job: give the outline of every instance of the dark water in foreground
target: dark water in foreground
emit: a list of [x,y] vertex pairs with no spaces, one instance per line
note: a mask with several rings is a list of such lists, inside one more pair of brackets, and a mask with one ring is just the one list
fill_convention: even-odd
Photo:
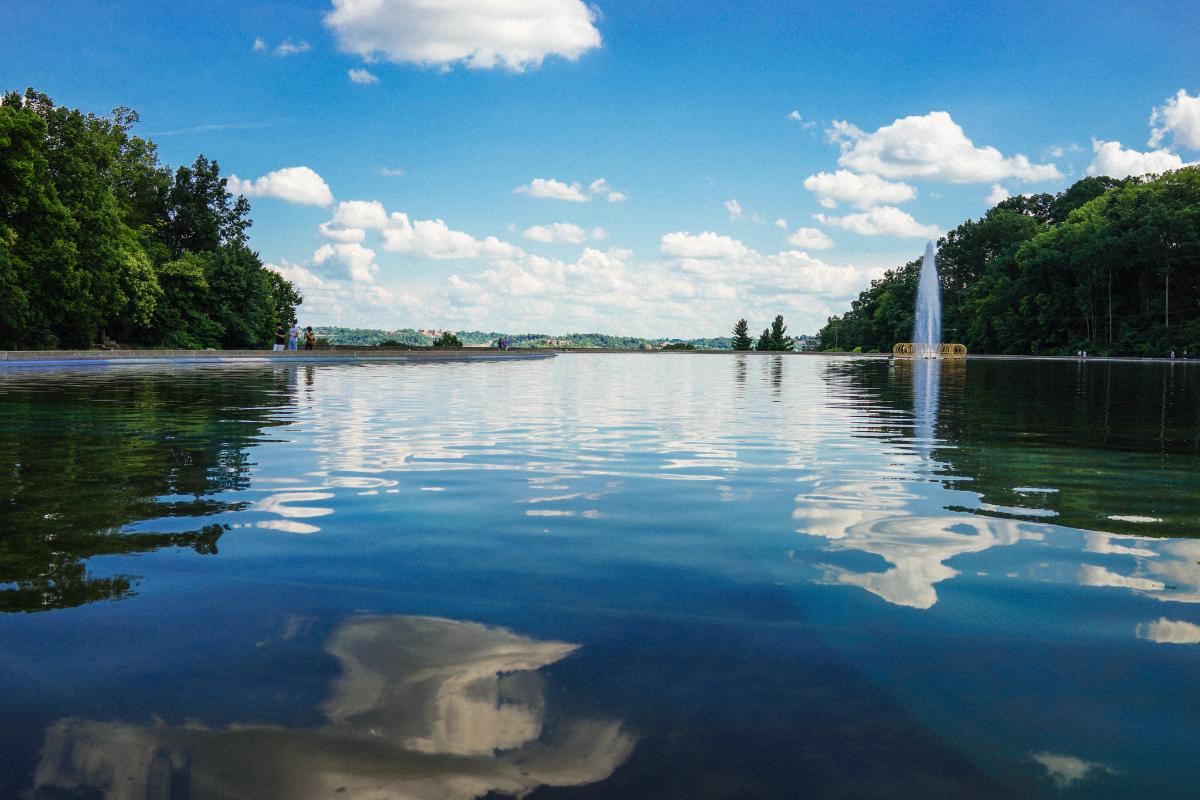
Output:
[[0,372],[0,798],[665,798],[1196,797],[1200,776],[1200,442],[1200,366],[972,361],[934,365],[812,357],[576,355],[538,362]]

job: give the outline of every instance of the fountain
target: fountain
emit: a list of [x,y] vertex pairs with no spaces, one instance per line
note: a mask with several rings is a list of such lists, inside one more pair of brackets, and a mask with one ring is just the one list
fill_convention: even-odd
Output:
[[962,357],[966,355],[965,345],[951,343],[946,345],[941,342],[941,315],[940,290],[936,259],[936,247],[934,241],[928,241],[920,270],[915,315],[913,342],[895,344],[892,354],[896,356],[921,358]]

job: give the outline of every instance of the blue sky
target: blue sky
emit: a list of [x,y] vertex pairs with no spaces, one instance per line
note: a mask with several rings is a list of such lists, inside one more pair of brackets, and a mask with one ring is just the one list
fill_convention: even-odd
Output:
[[162,160],[177,166],[202,153],[217,160],[252,202],[251,245],[306,293],[302,324],[560,332],[591,330],[652,336],[723,335],[743,315],[757,331],[782,312],[794,333],[813,332],[882,270],[921,255],[926,239],[980,214],[1003,193],[1059,190],[1085,174],[1159,171],[1200,159],[1200,5],[1193,3],[719,3],[442,0],[326,0],[310,2],[111,3],[8,0],[0,40],[0,75],[4,88],[36,87],[61,104],[98,112],[127,104],[141,113],[140,133],[158,142]]

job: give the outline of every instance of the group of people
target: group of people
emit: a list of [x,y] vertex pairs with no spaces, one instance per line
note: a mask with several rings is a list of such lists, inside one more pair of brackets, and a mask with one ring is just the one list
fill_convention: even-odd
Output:
[[293,322],[290,328],[285,330],[282,325],[276,325],[273,351],[282,351],[286,349],[292,351],[298,350],[301,336],[303,334],[305,350],[313,350],[316,344],[316,336],[312,327],[308,325],[302,332],[297,323]]

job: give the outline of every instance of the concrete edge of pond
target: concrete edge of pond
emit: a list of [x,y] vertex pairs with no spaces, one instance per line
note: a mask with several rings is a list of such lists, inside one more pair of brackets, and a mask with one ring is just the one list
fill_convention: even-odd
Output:
[[454,362],[547,359],[556,356],[554,352],[505,352],[493,350],[431,351],[394,350],[381,352],[373,348],[360,349],[297,351],[228,350],[87,350],[65,351],[0,351],[0,369],[22,367],[110,366],[125,365],[192,365],[209,364],[232,365],[236,364],[257,365],[269,364],[387,362]]

